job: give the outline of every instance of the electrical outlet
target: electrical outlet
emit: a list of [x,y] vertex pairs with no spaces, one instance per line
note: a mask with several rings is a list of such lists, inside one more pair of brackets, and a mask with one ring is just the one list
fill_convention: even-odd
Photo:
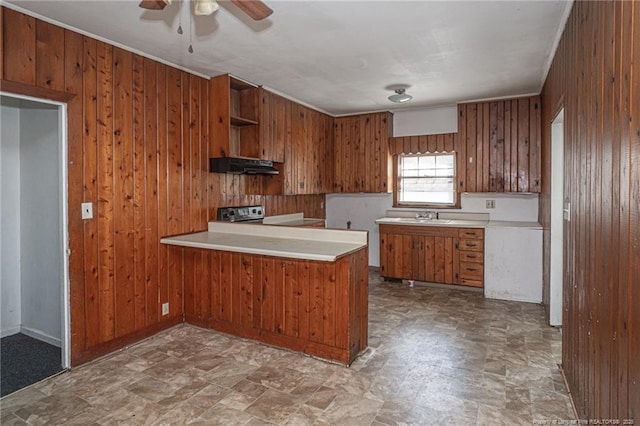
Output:
[[165,316],[169,314],[169,303],[163,303],[162,306],[162,315]]
[[93,214],[92,203],[90,202],[86,202],[81,204],[82,214],[82,219],[84,220],[93,218]]
[[486,208],[489,209],[494,209],[495,207],[495,200],[486,200]]

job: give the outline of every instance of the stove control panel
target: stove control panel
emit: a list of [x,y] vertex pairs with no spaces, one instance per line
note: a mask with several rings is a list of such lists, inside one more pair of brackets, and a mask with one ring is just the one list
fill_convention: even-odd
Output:
[[217,220],[222,221],[235,222],[258,221],[264,219],[264,207],[261,205],[254,205],[252,206],[245,206],[223,207],[217,208]]

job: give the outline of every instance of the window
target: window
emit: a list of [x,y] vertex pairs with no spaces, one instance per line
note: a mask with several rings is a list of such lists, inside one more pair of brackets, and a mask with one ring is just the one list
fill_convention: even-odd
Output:
[[397,172],[397,205],[435,205],[450,206],[456,204],[455,179],[455,152],[438,154],[404,154],[398,155]]

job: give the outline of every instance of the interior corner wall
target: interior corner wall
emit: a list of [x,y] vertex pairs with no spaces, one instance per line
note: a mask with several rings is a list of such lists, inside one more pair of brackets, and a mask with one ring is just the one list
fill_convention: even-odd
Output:
[[21,316],[20,284],[20,180],[16,177],[20,176],[20,116],[19,101],[12,98],[2,97],[2,103],[0,107],[0,236],[1,243],[0,250],[1,265],[0,288],[1,311],[0,318],[0,336],[4,337],[20,332]]
[[60,346],[62,314],[61,310],[62,290],[62,259],[63,247],[61,238],[60,195],[60,169],[59,112],[57,107],[23,101],[20,116],[20,180],[21,184],[20,199],[20,210],[21,304],[21,332]]

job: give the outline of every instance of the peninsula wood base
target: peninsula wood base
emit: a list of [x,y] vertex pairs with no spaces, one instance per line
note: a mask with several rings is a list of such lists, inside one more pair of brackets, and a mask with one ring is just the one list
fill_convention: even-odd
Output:
[[215,250],[184,248],[184,272],[185,316],[186,322],[242,337],[251,339],[349,365],[367,346],[368,322],[368,251],[364,248],[329,262],[283,258]]

